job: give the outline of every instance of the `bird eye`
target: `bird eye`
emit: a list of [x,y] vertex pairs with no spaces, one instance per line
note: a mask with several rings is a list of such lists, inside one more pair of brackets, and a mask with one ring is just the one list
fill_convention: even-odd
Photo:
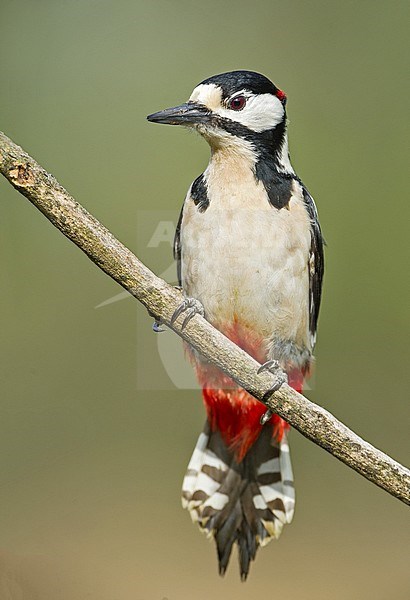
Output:
[[242,110],[246,104],[246,97],[244,96],[236,96],[229,101],[228,106],[229,108],[233,110],[238,111]]

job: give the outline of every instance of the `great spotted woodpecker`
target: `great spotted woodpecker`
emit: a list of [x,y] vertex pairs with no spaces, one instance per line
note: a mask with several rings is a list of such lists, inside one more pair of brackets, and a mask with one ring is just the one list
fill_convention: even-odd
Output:
[[[180,283],[188,300],[183,309],[201,303],[207,320],[262,364],[275,360],[286,373],[291,386],[300,392],[311,367],[320,304],[323,272],[323,241],[314,200],[291,166],[286,128],[286,95],[262,74],[246,71],[235,71],[210,77],[196,87],[187,103],[150,115],[148,121],[186,126],[198,131],[210,145],[211,157],[207,169],[192,183],[185,200],[177,227],[174,250]],[[266,408],[215,367],[190,350],[190,355],[203,391],[207,422],[199,438],[183,482],[182,502],[201,529],[216,540],[220,574],[225,573],[234,543],[238,545],[241,579],[246,579],[257,549],[280,535],[283,525],[291,522],[294,513],[295,495],[287,436],[289,427],[277,414],[263,418]]]

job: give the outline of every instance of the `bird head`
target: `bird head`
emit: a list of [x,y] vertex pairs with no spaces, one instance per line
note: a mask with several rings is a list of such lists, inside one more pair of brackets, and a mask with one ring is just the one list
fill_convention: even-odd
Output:
[[221,74],[208,78],[196,86],[187,102],[178,106],[160,111],[146,117],[151,122],[185,126],[197,130],[208,142],[213,149],[228,146],[250,148],[258,154],[270,153],[283,143],[286,127],[286,95],[267,78],[259,73],[241,70]]

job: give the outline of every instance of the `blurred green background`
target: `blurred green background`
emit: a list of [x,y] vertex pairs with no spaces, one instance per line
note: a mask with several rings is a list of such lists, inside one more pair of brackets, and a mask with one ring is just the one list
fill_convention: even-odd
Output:
[[[150,125],[145,115],[185,100],[199,80],[219,72],[241,68],[263,72],[287,92],[292,162],[316,199],[328,247],[323,307],[320,320],[316,376],[309,397],[329,409],[363,437],[404,463],[409,459],[408,426],[409,344],[408,155],[407,2],[263,1],[259,2],[102,0],[16,2],[0,0],[0,127],[58,178],[69,191],[158,273],[169,273],[171,250],[166,242],[151,248],[147,243],[157,221],[175,221],[189,183],[202,171],[209,155],[205,142],[183,130]],[[281,539],[260,551],[247,583],[240,584],[235,556],[225,579],[218,577],[214,547],[196,529],[180,506],[180,482],[205,417],[198,391],[178,389],[167,376],[147,314],[129,297],[95,308],[122,291],[2,179],[0,183],[1,318],[0,377],[0,600],[164,600],[274,598],[285,600],[406,600],[409,596],[409,509],[294,432],[290,436],[297,491],[297,512]],[[167,345],[173,334],[163,333]]]

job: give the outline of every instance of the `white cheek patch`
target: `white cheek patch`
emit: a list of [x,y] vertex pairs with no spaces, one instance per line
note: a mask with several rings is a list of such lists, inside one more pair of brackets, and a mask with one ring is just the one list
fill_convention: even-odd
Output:
[[234,95],[243,95],[247,98],[247,102],[243,110],[237,111],[224,107],[222,101],[222,89],[214,84],[199,84],[193,91],[189,100],[206,106],[214,113],[222,117],[239,123],[258,133],[275,127],[284,119],[284,108],[282,103],[277,97],[270,94],[265,94],[255,95],[246,90]]
[[248,92],[244,91],[243,95],[247,97],[247,102],[245,106],[242,110],[238,111],[222,107],[220,107],[213,111],[222,117],[239,123],[258,133],[274,128],[283,120],[285,111],[282,103],[277,97],[270,94],[253,95]]

